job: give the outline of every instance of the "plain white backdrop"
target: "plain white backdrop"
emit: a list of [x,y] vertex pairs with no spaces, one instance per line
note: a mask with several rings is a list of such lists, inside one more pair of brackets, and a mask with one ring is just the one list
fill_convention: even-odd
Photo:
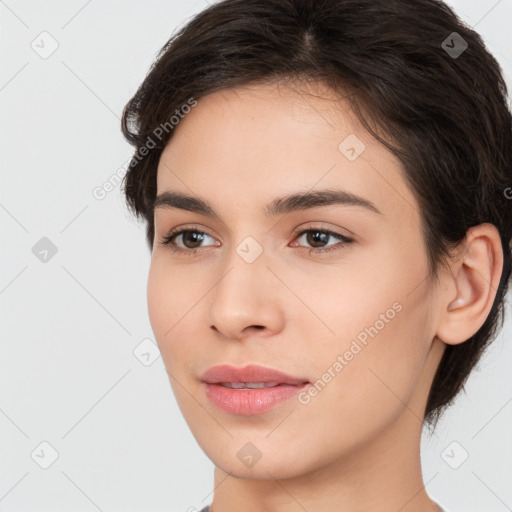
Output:
[[[150,258],[142,227],[128,213],[118,185],[100,198],[92,192],[125,168],[133,149],[124,141],[119,128],[122,109],[144,77],[158,50],[187,19],[207,6],[206,0],[190,1],[64,1],[0,0],[0,154],[1,176],[0,201],[1,250],[0,273],[0,512],[193,511],[211,502],[213,489],[213,465],[196,444],[177,406],[154,341],[147,313],[146,282]],[[512,307],[509,293],[506,326],[483,359],[454,406],[448,411],[432,436],[423,435],[422,462],[427,492],[452,512],[504,512],[512,510]],[[446,2],[482,35],[491,52],[498,58],[512,90],[512,0],[451,0]]]

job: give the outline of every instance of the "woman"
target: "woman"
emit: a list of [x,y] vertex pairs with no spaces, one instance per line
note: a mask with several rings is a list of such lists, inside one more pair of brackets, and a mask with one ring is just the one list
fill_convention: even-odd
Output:
[[196,440],[215,465],[213,503],[204,512],[265,511],[424,512],[442,510],[427,494],[421,474],[420,441],[423,424],[434,428],[442,412],[454,399],[503,319],[503,304],[511,270],[512,209],[510,204],[512,176],[512,130],[506,87],[499,67],[476,33],[464,25],[444,3],[432,0],[225,0],[212,5],[188,22],[162,49],[148,75],[123,112],[123,134],[136,149],[123,188],[132,212],[144,219],[152,256],[148,282],[148,313],[178,404]]

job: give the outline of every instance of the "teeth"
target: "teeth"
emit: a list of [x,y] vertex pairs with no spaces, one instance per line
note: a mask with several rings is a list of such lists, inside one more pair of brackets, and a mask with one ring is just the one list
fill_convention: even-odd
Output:
[[259,383],[220,383],[222,386],[234,389],[242,389],[247,388],[252,389],[268,387],[274,387],[279,385],[279,383],[270,383],[272,382],[266,383],[261,382]]

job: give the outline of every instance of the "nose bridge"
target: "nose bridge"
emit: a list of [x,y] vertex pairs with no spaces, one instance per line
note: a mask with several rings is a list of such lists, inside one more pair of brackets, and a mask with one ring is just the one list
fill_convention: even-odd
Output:
[[220,296],[227,298],[231,296],[243,302],[247,299],[251,299],[259,293],[265,293],[265,283],[270,273],[267,267],[268,260],[263,245],[252,236],[246,236],[242,241],[234,244],[226,258],[222,273],[223,276],[217,286],[217,298],[221,298]]
[[210,301],[210,323],[226,336],[235,338],[241,335],[244,328],[255,325],[267,327],[274,329],[278,328],[279,307],[276,302],[275,283],[271,283],[272,273],[267,267],[268,259],[261,243],[251,236],[247,236],[240,242],[232,246],[230,253],[226,258]]

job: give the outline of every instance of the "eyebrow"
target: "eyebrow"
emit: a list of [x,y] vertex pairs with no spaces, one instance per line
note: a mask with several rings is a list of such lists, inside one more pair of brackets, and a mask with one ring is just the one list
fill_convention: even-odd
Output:
[[[360,196],[346,191],[326,189],[292,194],[281,197],[275,199],[264,207],[264,214],[268,217],[275,217],[279,215],[325,206],[334,205],[340,205],[359,206],[375,213],[382,214],[376,206],[370,201]],[[153,203],[152,210],[174,208],[195,212],[213,218],[220,219],[219,216],[208,202],[200,198],[187,195],[180,192],[172,191],[165,191],[157,196]]]

